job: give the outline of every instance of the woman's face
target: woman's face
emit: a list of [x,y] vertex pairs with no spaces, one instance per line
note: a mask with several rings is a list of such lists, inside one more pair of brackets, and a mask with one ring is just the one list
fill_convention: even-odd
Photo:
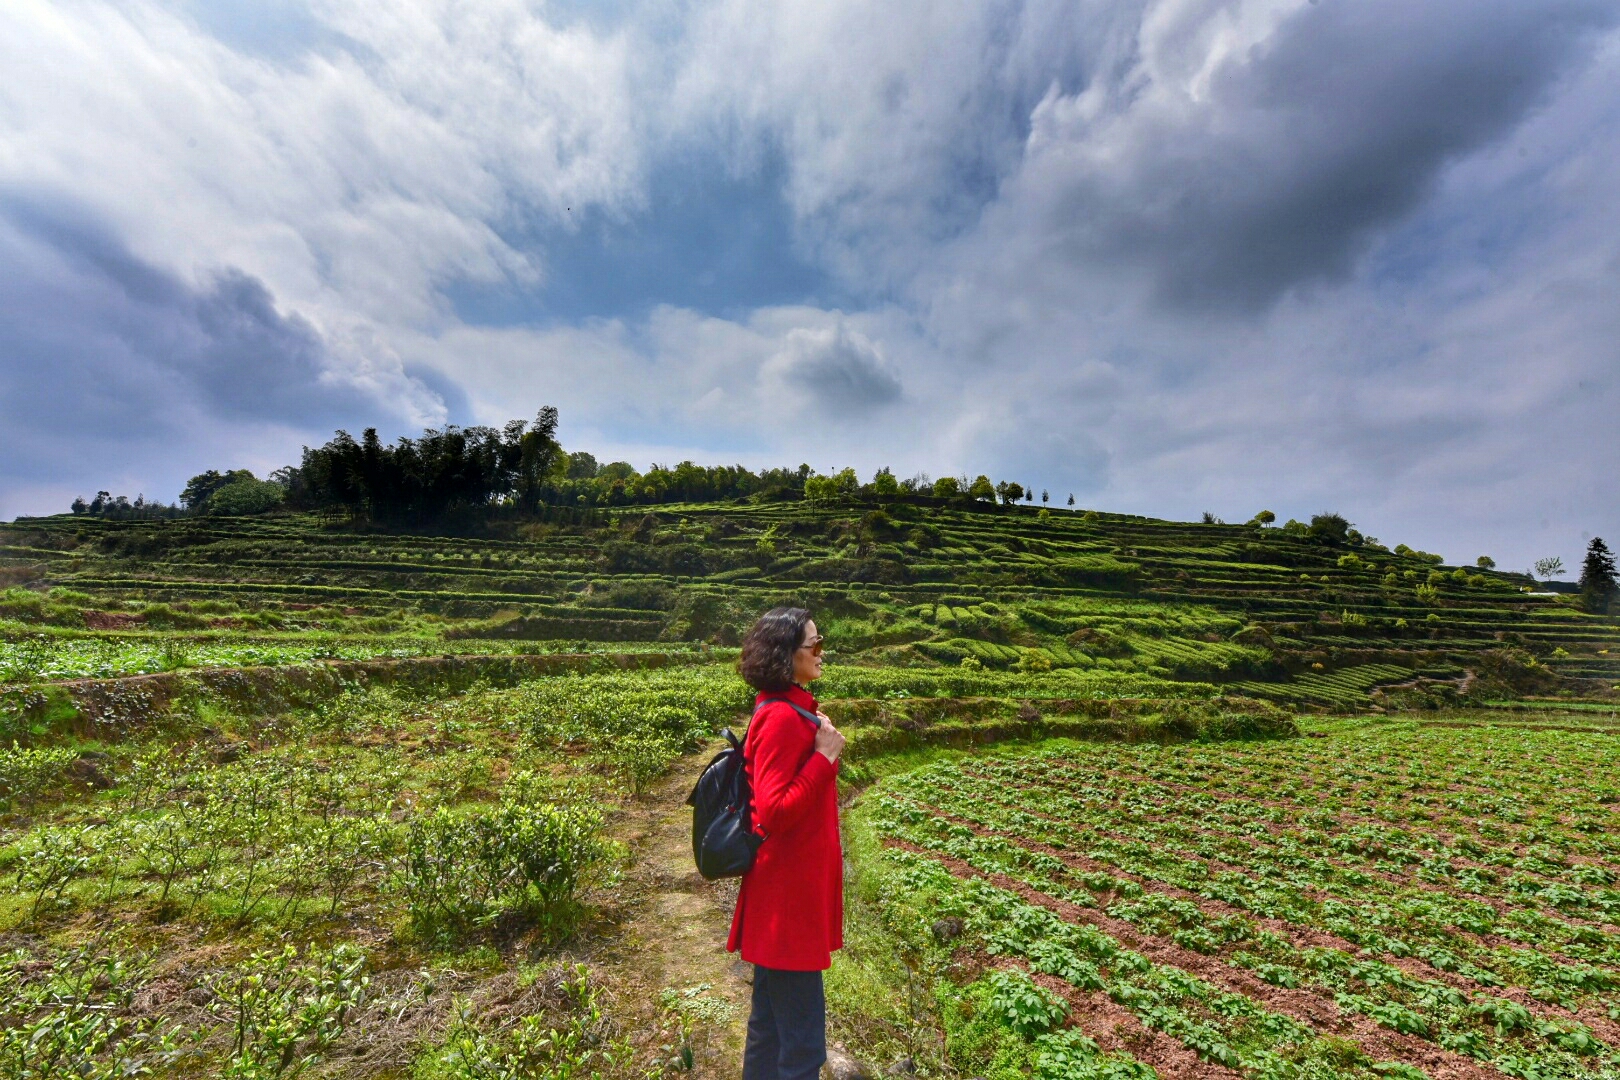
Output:
[[807,685],[820,677],[822,673],[823,661],[818,648],[812,648],[820,644],[821,636],[813,620],[807,620],[799,644],[794,653],[794,682],[800,685]]

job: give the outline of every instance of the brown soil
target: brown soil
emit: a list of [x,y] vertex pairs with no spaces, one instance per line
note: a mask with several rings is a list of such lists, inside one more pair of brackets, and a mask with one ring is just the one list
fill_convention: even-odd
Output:
[[694,870],[691,848],[691,811],[685,804],[696,766],[718,749],[718,744],[698,755],[680,759],[669,775],[647,794],[627,805],[613,831],[631,850],[630,863],[618,892],[624,921],[597,959],[607,966],[623,1022],[642,1029],[632,1037],[654,1049],[673,1038],[673,1023],[659,1001],[662,992],[708,985],[707,997],[723,999],[733,1005],[730,1022],[698,1026],[693,1035],[694,1078],[733,1078],[739,1071],[752,971],[725,948],[736,891],[736,881],[706,883]]
[[141,625],[145,622],[144,616],[138,614],[100,611],[84,611],[83,617],[86,628],[94,630],[120,630]]
[[1382,1028],[1369,1018],[1339,1010],[1333,1000],[1305,989],[1281,989],[1215,959],[1148,936],[1127,922],[1053,898],[1003,874],[984,874],[959,859],[894,840],[885,840],[888,845],[917,851],[935,860],[961,878],[981,878],[1055,914],[1069,922],[1094,926],[1152,962],[1182,969],[1223,990],[1244,995],[1269,1010],[1290,1017],[1320,1033],[1354,1039],[1373,1060],[1393,1060],[1419,1067],[1435,1080],[1490,1080],[1501,1075],[1487,1066],[1414,1037]]
[[[1081,872],[1102,872],[1119,879],[1132,881],[1145,889],[1194,904],[1208,917],[1236,916],[1281,936],[1297,949],[1327,948],[1353,955],[1364,955],[1361,947],[1324,930],[1266,917],[1075,853],[982,826],[972,820],[929,806],[929,811],[982,836],[1011,840],[1027,850],[1054,858]],[[1597,1037],[1612,1046],[1620,1046],[1620,1023],[1589,1007],[1573,1011],[1537,1000],[1521,987],[1491,987],[1459,974],[1443,971],[1418,958],[1386,956],[1379,958],[1412,976],[1451,987],[1468,994],[1497,997],[1521,1004],[1537,1018],[1583,1022]],[[1243,872],[1241,867],[1217,863],[1219,869]],[[1100,895],[1098,902],[1106,906],[1109,897]],[[1473,937],[1460,929],[1457,936]]]

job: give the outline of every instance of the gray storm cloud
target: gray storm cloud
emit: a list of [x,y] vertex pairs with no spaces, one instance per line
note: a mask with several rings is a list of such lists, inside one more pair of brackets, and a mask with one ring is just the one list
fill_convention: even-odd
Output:
[[1036,110],[1029,157],[1019,181],[1033,204],[1034,227],[1079,266],[1130,265],[1144,269],[1164,303],[1206,311],[1256,312],[1298,283],[1346,278],[1377,232],[1403,219],[1430,197],[1446,164],[1511,132],[1594,45],[1594,32],[1615,21],[1616,6],[1590,0],[1427,2],[1320,3],[1311,0],[1244,38],[1242,4],[1160,5],[1121,54],[1115,75],[1100,74],[1079,93],[1050,95]]
[[897,402],[902,396],[902,383],[871,340],[841,324],[830,327],[791,330],[786,336],[781,349],[765,368],[822,409],[838,413],[868,413]]
[[0,261],[10,269],[0,277],[0,412],[5,433],[2,463],[8,472],[29,471],[35,479],[84,468],[64,447],[118,444],[129,454],[139,445],[188,439],[199,420],[319,429],[395,411],[345,377],[315,327],[296,314],[281,314],[264,282],[236,268],[224,268],[196,286],[140,258],[82,208],[14,193],[0,198]]
[[[673,7],[644,0],[594,9],[487,0],[476,9],[421,0],[311,5],[285,27],[177,3],[19,0],[0,40],[0,192],[31,192],[0,209],[0,506],[14,513],[60,506],[59,494],[7,496],[50,475],[89,491],[116,461],[135,484],[231,461],[244,444],[279,465],[339,424],[504,421],[552,401],[594,449],[639,460],[787,460],[937,472],[987,471],[1138,513],[1310,513],[1331,503],[1382,534],[1433,548],[1500,531],[1532,557],[1560,551],[1582,531],[1620,532],[1620,460],[1596,431],[1617,411],[1614,238],[1620,235],[1620,6],[1609,0],[994,0],[878,5],[852,0],[702,0]],[[590,251],[596,220],[625,242]],[[657,265],[615,267],[652,251]]]

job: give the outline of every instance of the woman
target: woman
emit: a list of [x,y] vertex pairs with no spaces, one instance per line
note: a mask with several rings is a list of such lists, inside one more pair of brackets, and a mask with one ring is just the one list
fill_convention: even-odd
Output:
[[822,637],[805,609],[778,607],[761,616],[744,639],[739,667],[744,679],[757,690],[756,711],[744,740],[745,772],[752,791],[752,829],[765,838],[749,871],[743,877],[727,947],[755,966],[742,1080],[814,1080],[825,1060],[825,1014],[822,974],[830,965],[832,951],[842,947],[842,856],[838,825],[835,777],[845,740],[806,689],[822,672]]

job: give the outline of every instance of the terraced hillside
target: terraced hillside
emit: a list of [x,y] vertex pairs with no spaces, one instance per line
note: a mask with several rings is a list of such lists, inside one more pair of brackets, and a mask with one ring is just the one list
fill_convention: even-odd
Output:
[[966,988],[945,1021],[959,1048],[958,1065],[1007,1076],[1031,1066],[1039,1076],[1601,1078],[1620,1072],[1620,849],[1614,843],[1615,733],[1515,730],[1489,725],[1442,729],[1383,723],[1363,729],[1347,726],[1288,744],[1108,747],[1067,743],[941,761],[892,779],[857,812],[877,905],[895,935]]
[[709,504],[616,512],[590,527],[532,525],[501,539],[355,533],[303,515],[119,523],[64,516],[0,525],[0,574],[15,587],[0,604],[9,650],[0,677],[14,680],[72,653],[87,659],[56,665],[63,676],[218,662],[277,662],[275,652],[230,652],[282,646],[285,658],[533,649],[538,643],[733,643],[753,612],[795,596],[823,611],[839,660],[906,668],[962,665],[1212,684],[1228,692],[1331,710],[1473,698],[1568,697],[1606,700],[1620,678],[1620,629],[1613,619],[1583,614],[1569,598],[1534,592],[1524,576],[1438,565],[1433,556],[1369,544],[1322,544],[1278,528],[1180,523],[1104,514],[989,507],[915,498],[882,502]]
[[745,986],[722,947],[731,894],[691,873],[681,796],[719,727],[746,723],[749,694],[730,666],[741,631],[762,608],[790,600],[812,607],[832,649],[816,694],[850,740],[840,772],[850,867],[846,943],[827,979],[833,1037],[894,1075],[1025,1080],[1150,1078],[1605,1077],[1620,1075],[1613,845],[1620,627],[1514,575],[1441,566],[1431,555],[1257,525],[1229,526],[902,498],[691,505],[579,512],[577,524],[533,524],[478,538],[388,534],[297,515],[128,522],[65,516],[0,525],[0,1028],[0,1076],[472,1078],[733,1076]]

